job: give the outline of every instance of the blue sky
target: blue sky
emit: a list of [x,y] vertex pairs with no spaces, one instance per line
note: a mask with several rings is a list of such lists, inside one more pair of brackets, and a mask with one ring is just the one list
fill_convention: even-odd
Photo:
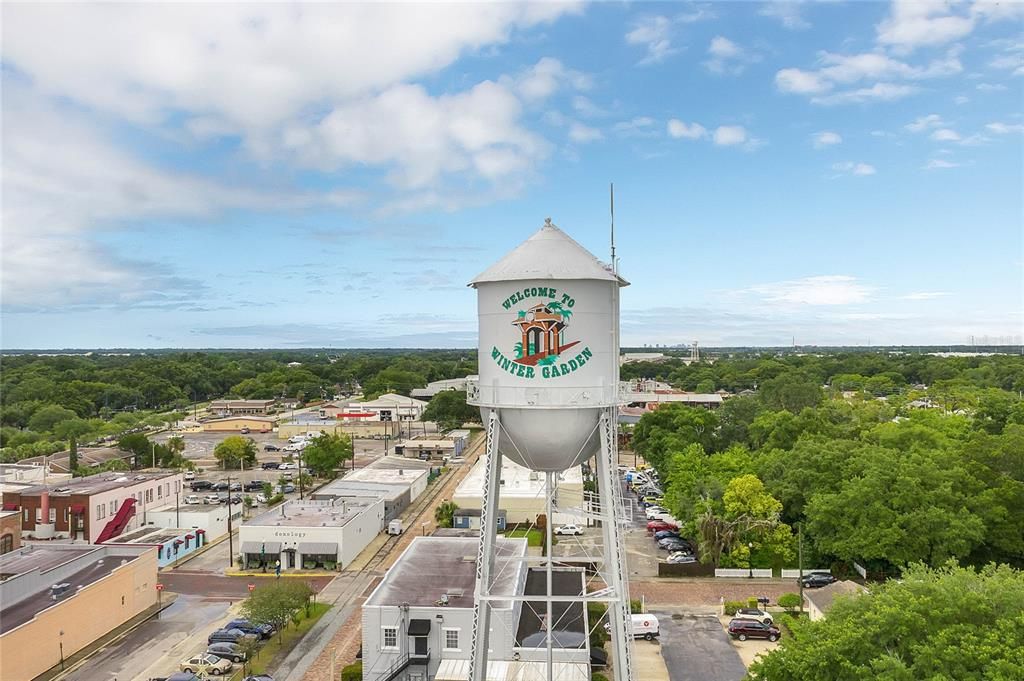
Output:
[[620,270],[632,284],[622,295],[623,344],[814,344],[1022,342],[1024,3],[876,2],[328,5],[3,6],[3,144],[2,341],[5,348],[116,347],[462,347],[475,345],[475,297],[465,283],[541,226],[547,216],[603,259],[608,251],[608,183],[614,180]]

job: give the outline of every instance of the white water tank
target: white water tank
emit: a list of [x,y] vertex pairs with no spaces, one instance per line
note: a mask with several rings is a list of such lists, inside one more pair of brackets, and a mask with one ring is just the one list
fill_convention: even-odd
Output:
[[486,422],[490,409],[499,408],[502,428],[499,440],[501,454],[535,471],[561,471],[576,465],[593,455],[601,443],[597,427],[601,409],[618,405],[619,287],[629,284],[548,220],[542,229],[470,282],[478,291],[479,346],[479,380],[470,390],[470,402],[479,406]]

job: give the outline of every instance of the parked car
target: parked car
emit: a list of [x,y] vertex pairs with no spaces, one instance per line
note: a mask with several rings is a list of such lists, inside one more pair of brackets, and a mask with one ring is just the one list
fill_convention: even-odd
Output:
[[183,479],[186,481],[191,481],[195,480],[196,476],[194,471],[189,470],[184,472]]
[[264,482],[260,480],[253,480],[248,482],[244,486],[244,490],[249,492],[262,490]]
[[216,675],[226,674],[230,672],[233,666],[231,661],[211,654],[204,653],[200,655],[194,656],[184,661],[179,665],[182,672],[198,672]]
[[781,636],[781,631],[777,628],[754,620],[744,619],[732,619],[728,626],[728,631],[729,635],[741,641],[747,640],[749,638],[765,638],[772,642],[777,641]]
[[219,642],[240,643],[245,640],[257,641],[259,636],[247,633],[239,629],[232,629],[222,628],[211,633],[208,637],[208,644]]
[[283,494],[294,493],[296,488],[293,484],[287,483],[278,487],[279,491]]
[[273,452],[281,451],[280,450],[281,448],[273,444],[268,443],[264,445],[264,451]]
[[238,494],[234,494],[229,496],[224,496],[221,500],[222,503],[227,504],[229,503],[235,505],[243,503],[242,497]]
[[242,483],[239,481],[234,481],[229,484],[229,491],[242,491]]
[[663,504],[664,500],[662,497],[652,496],[645,496],[640,502],[641,506],[645,508],[645,509],[652,506],[659,506]]
[[198,504],[202,503],[202,499],[199,495],[195,494],[189,494],[184,497],[183,502],[185,504]]
[[221,498],[219,494],[214,493],[206,495],[203,499],[203,504],[221,504]]
[[648,532],[656,532],[662,530],[677,530],[678,526],[674,524],[666,522],[662,520],[652,520],[647,523],[647,528]]
[[[660,635],[660,623],[656,616],[646,613],[631,614],[630,629],[634,638],[643,638],[649,641]],[[605,622],[604,626],[605,630],[610,633],[611,628],[610,623]]]
[[679,551],[671,554],[666,558],[666,562],[670,564],[685,564],[697,562],[697,558],[690,553],[685,551]]
[[667,537],[680,537],[678,530],[661,530],[654,533],[653,538],[658,541]]
[[673,553],[680,552],[690,552],[690,547],[686,542],[675,538],[666,538],[658,542],[659,548]]
[[249,634],[254,634],[259,636],[264,639],[269,638],[275,633],[276,629],[271,624],[263,624],[257,625],[245,619],[238,618],[232,620],[225,625],[225,628],[237,628]]
[[263,674],[258,675],[254,675],[246,676],[242,681],[275,681],[270,675]]
[[677,524],[677,519],[669,512],[665,511],[654,515],[653,518],[648,518],[651,520],[661,520],[673,524]]
[[212,485],[211,489],[215,491],[229,491],[229,483],[226,481],[218,481]]
[[577,525],[573,524],[567,524],[554,529],[553,533],[557,535],[571,535],[569,536],[581,535],[584,533],[583,529]]
[[176,672],[166,677],[150,677],[149,681],[200,681],[200,677],[191,672]]
[[771,615],[765,611],[758,608],[739,608],[735,613],[734,618],[741,619],[748,619],[757,621],[770,626],[773,622],[773,619]]
[[[803,576],[802,582],[803,588],[820,588],[837,581],[837,578],[826,572],[812,572]],[[799,579],[797,583],[801,583]]]
[[193,492],[198,491],[207,490],[211,489],[213,485],[211,481],[205,480],[194,480],[190,486]]
[[645,514],[648,520],[654,520],[658,515],[662,514],[667,513],[666,509],[660,506],[656,505],[652,505],[645,509]]
[[261,493],[256,494],[254,498],[257,503],[266,504],[269,499],[266,495],[261,492]]
[[262,469],[267,470],[274,470],[278,469],[280,465],[279,462],[264,462],[262,465]]
[[293,470],[298,468],[297,464],[293,462],[283,462],[278,465],[278,470]]
[[221,658],[225,658],[237,663],[244,662],[247,658],[247,654],[238,644],[225,642],[217,642],[209,645],[206,652]]
[[250,433],[250,429],[248,427],[244,427],[239,430],[240,434],[248,434]]

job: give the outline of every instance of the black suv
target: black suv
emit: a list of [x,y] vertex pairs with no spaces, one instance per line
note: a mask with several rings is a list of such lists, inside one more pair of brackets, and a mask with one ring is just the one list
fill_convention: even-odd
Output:
[[263,462],[262,465],[262,469],[267,470],[275,470],[279,468],[280,464],[279,462]]
[[741,641],[745,641],[749,638],[764,638],[773,642],[778,640],[781,636],[780,630],[776,627],[753,620],[743,619],[732,619],[728,626],[728,631],[729,635]]
[[191,483],[191,487],[192,491],[209,490],[213,488],[213,482],[206,480],[196,480]]
[[262,491],[264,482],[260,480],[252,480],[244,484],[244,491],[255,491],[257,492]]
[[813,572],[803,576],[802,585],[805,588],[818,588],[826,586],[837,581],[837,578],[829,573],[821,572]]
[[220,642],[236,643],[239,644],[246,640],[257,640],[260,638],[258,634],[250,634],[236,628],[219,629],[211,633],[208,637],[208,644]]
[[246,633],[258,636],[262,638],[268,638],[274,634],[276,630],[272,625],[268,624],[257,625],[245,619],[234,619],[226,624],[225,628],[232,629],[230,628],[239,629]]

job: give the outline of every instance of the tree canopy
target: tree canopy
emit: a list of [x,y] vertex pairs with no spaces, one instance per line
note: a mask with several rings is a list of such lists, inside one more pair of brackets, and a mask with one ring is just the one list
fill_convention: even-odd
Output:
[[353,458],[353,449],[351,440],[347,434],[329,434],[323,433],[311,440],[302,453],[302,457],[305,463],[305,467],[314,474],[320,476],[333,476],[333,471],[341,466],[342,462]]
[[465,391],[441,391],[432,398],[424,411],[423,420],[436,422],[442,430],[451,430],[470,422],[481,423],[481,417],[479,408],[469,405],[466,400],[467,395]]
[[213,454],[222,467],[227,470],[240,468],[244,466],[250,468],[255,466],[257,452],[255,442],[251,439],[240,436],[229,436],[216,445]]

